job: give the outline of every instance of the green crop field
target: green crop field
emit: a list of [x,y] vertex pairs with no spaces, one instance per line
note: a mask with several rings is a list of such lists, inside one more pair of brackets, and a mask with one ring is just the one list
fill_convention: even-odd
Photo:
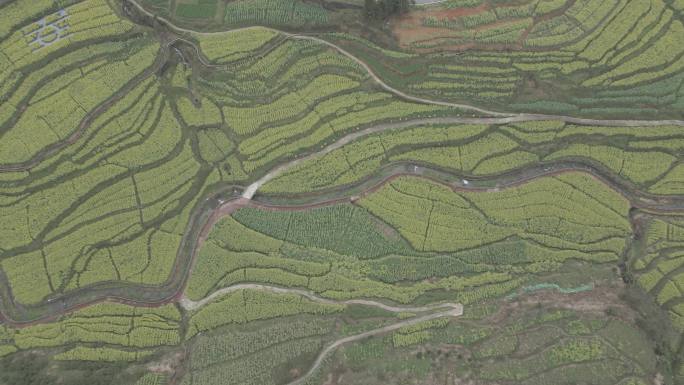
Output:
[[684,384],[684,45],[684,3],[680,0],[447,0],[436,2],[333,0],[0,0],[0,385],[438,385],[447,384],[508,385],[643,385]]

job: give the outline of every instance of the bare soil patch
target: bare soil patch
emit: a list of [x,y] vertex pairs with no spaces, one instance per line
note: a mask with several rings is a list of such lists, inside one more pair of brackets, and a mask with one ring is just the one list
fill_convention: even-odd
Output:
[[156,373],[168,373],[172,374],[176,372],[177,369],[180,365],[184,358],[184,354],[181,352],[177,352],[170,355],[164,357],[159,361],[152,363],[148,366],[149,371]]
[[[490,8],[486,3],[477,7],[469,8],[444,8],[413,10],[403,15],[393,18],[390,22],[392,31],[400,46],[404,48],[411,48],[412,45],[419,42],[426,42],[434,40],[454,38],[456,31],[448,28],[423,26],[423,21],[428,18],[434,18],[439,20],[450,19],[477,14],[486,11]],[[456,50],[460,48],[457,44],[449,48]]]
[[610,310],[613,315],[628,322],[633,322],[636,318],[637,314],[620,298],[619,294],[622,288],[621,282],[618,287],[597,287],[590,291],[572,294],[566,294],[560,293],[554,290],[541,290],[533,293],[521,295],[512,301],[506,302],[499,308],[499,310],[488,318],[488,322],[495,323],[503,322],[507,318],[513,313],[523,311],[532,307],[539,306],[562,309],[567,309],[587,313],[595,313],[604,314]]

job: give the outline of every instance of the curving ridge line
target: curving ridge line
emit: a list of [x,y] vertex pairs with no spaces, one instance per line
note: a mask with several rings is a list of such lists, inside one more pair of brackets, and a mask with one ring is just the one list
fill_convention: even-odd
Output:
[[198,301],[193,301],[186,297],[180,298],[179,303],[185,310],[192,311],[196,310],[215,300],[232,292],[247,289],[262,290],[280,294],[294,294],[299,295],[316,302],[333,305],[337,304],[348,305],[363,305],[377,307],[390,312],[397,313],[403,312],[420,313],[431,311],[442,308],[451,308],[450,312],[455,316],[463,315],[463,305],[459,303],[441,303],[433,305],[418,307],[396,306],[388,305],[378,301],[354,299],[350,300],[334,300],[321,297],[310,291],[269,285],[257,284],[237,284],[220,289]]
[[[369,65],[343,48],[331,42],[315,36],[291,33],[269,27],[257,26],[243,27],[225,31],[203,32],[177,26],[173,22],[146,9],[135,0],[126,0],[144,14],[166,24],[170,28],[177,32],[203,36],[207,36],[231,33],[256,28],[263,28],[283,35],[292,39],[307,40],[314,41],[329,46],[357,63],[364,68],[374,81],[384,89],[402,98],[420,103],[452,107],[498,117],[506,117],[513,118],[512,122],[543,120],[558,120],[570,123],[605,126],[626,126],[630,127],[647,126],[658,126],[667,125],[684,126],[684,120],[631,120],[597,119],[581,118],[564,115],[559,115],[528,113],[508,113],[490,110],[467,104],[448,102],[418,97],[407,94],[389,85],[373,72]],[[196,52],[200,50],[195,46]]]
[[[511,116],[515,114],[497,112],[465,104],[453,103],[441,101],[436,101],[413,96],[407,94],[390,86],[377,76],[365,62],[350,53],[339,46],[320,38],[287,32],[268,27],[258,27],[272,31],[292,39],[305,40],[309,40],[324,44],[336,50],[351,59],[364,68],[364,69],[381,87],[390,92],[405,99],[421,103],[451,107],[478,112],[486,115],[499,116]],[[254,26],[235,29],[229,31],[213,32],[201,32],[179,27],[166,18],[157,15],[141,6],[136,0],[126,0],[140,11],[146,15],[162,22],[177,32],[199,35],[210,35],[223,34],[229,32],[236,32],[256,28]],[[199,53],[200,50],[195,45],[195,50]],[[182,41],[188,42],[186,39]]]
[[[7,301],[0,309],[5,321],[16,326],[46,321],[51,318],[103,300],[113,300],[137,306],[158,306],[162,304],[177,301],[182,292],[198,249],[214,224],[225,215],[230,215],[230,206],[253,205],[268,208],[269,197],[255,201],[250,199],[262,184],[300,162],[321,155],[369,133],[428,122],[435,123],[454,121],[465,122],[482,122],[482,119],[452,118],[433,118],[382,124],[349,134],[320,151],[278,166],[258,181],[249,186],[249,193],[239,199],[226,202],[216,196],[205,201],[210,206],[195,212],[194,218],[209,215],[196,224],[202,229],[197,237],[192,229],[186,231],[183,240],[191,249],[187,252],[181,247],[174,263],[173,275],[163,287],[135,286],[136,295],[131,295],[132,285],[112,281],[72,291],[37,305],[26,306],[14,303],[10,298],[0,298],[0,304]],[[472,182],[466,186],[461,182],[459,174],[433,169],[417,163],[393,164],[388,177],[385,169],[379,169],[368,178],[350,186],[343,186],[334,199],[328,199],[318,193],[295,194],[284,198],[293,198],[293,204],[270,207],[276,209],[296,209],[300,207],[311,207],[348,201],[350,197],[356,195],[355,190],[365,193],[370,192],[393,177],[401,175],[412,175],[426,177],[459,190],[489,191],[489,188],[476,187],[496,183],[497,189],[511,187],[537,178],[570,171],[581,171],[592,175],[630,200],[634,207],[660,213],[681,212],[684,208],[684,197],[655,195],[642,191],[606,170],[597,168],[584,162],[560,161],[511,170],[503,174],[484,177],[468,177]],[[10,317],[15,309],[24,309],[40,315],[29,317]],[[6,280],[0,271],[0,292],[10,293]],[[488,118],[487,122],[507,122],[514,118]],[[4,306],[13,309],[9,313],[2,310]],[[301,205],[301,198],[306,199],[309,204]]]
[[517,187],[541,178],[552,177],[566,173],[576,172],[588,174],[630,202],[631,207],[656,215],[665,215],[684,212],[684,195],[660,195],[650,193],[646,190],[641,190],[604,167],[598,167],[581,160],[557,160],[552,162],[537,163],[511,169],[495,175],[476,176],[465,174],[461,174],[457,171],[440,168],[431,164],[414,161],[395,161],[376,167],[373,172],[354,182],[310,192],[296,193],[277,193],[260,195],[250,201],[243,196],[242,199],[253,207],[280,210],[298,210],[324,206],[344,202],[353,202],[376,191],[385,184],[399,177],[406,176],[422,178],[442,185],[456,192],[466,192],[491,193]]

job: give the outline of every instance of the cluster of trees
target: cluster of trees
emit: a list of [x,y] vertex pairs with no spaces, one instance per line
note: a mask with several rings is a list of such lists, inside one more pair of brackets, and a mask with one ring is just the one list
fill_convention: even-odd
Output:
[[364,8],[367,18],[375,20],[383,20],[394,14],[400,14],[405,12],[408,10],[412,0],[365,0]]

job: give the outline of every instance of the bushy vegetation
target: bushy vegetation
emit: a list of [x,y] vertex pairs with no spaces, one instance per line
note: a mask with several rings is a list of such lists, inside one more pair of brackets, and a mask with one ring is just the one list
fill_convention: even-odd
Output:
[[[0,383],[16,385],[47,385],[66,381],[70,384],[77,385],[108,385],[114,382],[120,384],[135,384],[136,376],[127,372],[124,365],[80,362],[68,362],[50,363],[48,355],[32,353],[33,354],[21,354],[3,359],[0,363],[3,369],[0,373]],[[142,383],[139,385],[161,385],[161,383]]]
[[315,27],[325,25],[328,20],[328,15],[326,10],[316,3],[308,2],[300,0],[236,0],[226,4],[225,11],[225,23],[229,25],[262,25],[292,27]]

